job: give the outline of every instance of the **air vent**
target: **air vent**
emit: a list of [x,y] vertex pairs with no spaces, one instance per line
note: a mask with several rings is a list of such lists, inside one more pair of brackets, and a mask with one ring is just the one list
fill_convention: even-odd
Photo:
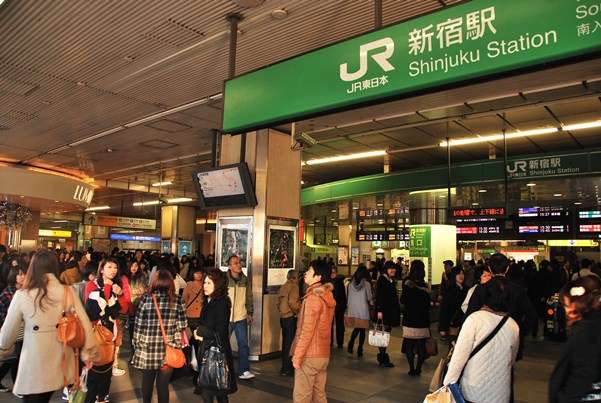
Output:
[[172,19],[169,19],[162,22],[142,35],[145,37],[162,43],[168,45],[179,47],[183,46],[195,40],[201,39],[204,35],[203,33],[191,28],[184,24]]
[[170,133],[174,133],[186,130],[192,128],[191,126],[178,122],[171,120],[165,119],[161,119],[163,120],[155,121],[145,125],[146,126],[158,130]]
[[179,144],[174,143],[162,140],[150,140],[145,142],[139,143],[141,146],[150,148],[163,150],[168,149],[175,147],[177,147]]

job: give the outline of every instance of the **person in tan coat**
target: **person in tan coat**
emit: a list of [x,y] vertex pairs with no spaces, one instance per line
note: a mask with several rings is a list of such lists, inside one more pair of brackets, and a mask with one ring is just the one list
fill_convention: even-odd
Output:
[[333,287],[328,281],[330,280],[330,268],[325,262],[313,261],[305,275],[304,280],[308,288],[304,297],[299,317],[295,340],[292,349],[292,360],[295,370],[295,377],[293,397],[294,403],[327,403],[325,391],[327,376],[327,369],[330,357],[330,349],[331,327],[336,303],[332,293]]
[[293,376],[294,372],[290,355],[290,349],[296,332],[297,320],[297,315],[300,310],[301,304],[299,293],[298,274],[297,270],[290,270],[287,274],[287,282],[281,286],[278,295],[278,307],[280,315],[280,322],[282,330],[282,365],[280,373],[283,376]]
[[[63,301],[65,297],[65,286],[58,281],[58,262],[55,254],[47,250],[42,250],[34,255],[27,273],[23,288],[15,293],[4,323],[0,331],[0,355],[8,353],[15,344],[21,324],[24,324],[24,339],[20,362],[13,392],[24,396],[25,403],[42,402],[49,402],[54,391],[63,388],[65,377],[70,384],[76,378],[74,350],[69,347],[64,347],[58,340],[56,325],[63,314]],[[84,329],[86,338],[85,345],[81,352],[81,358],[88,364],[95,356],[97,347],[91,324],[79,298],[72,296],[73,307]],[[66,372],[62,366],[63,358],[66,358]],[[68,291],[73,292],[69,286]]]

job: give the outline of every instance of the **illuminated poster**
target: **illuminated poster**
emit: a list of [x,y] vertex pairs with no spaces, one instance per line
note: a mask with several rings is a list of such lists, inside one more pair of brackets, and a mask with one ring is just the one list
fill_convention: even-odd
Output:
[[287,271],[295,268],[296,226],[274,225],[269,225],[269,250],[268,273],[267,286],[274,286],[280,285],[286,282]]

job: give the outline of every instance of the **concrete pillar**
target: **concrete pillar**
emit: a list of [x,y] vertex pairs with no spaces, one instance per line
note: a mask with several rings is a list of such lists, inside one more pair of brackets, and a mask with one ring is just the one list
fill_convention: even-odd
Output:
[[[220,232],[226,223],[245,222],[250,222],[249,241],[249,251],[247,270],[253,290],[254,320],[250,330],[251,360],[265,357],[281,350],[281,335],[277,305],[277,290],[286,269],[269,269],[270,235],[294,234],[294,258],[290,257],[290,261],[298,270],[301,260],[299,254],[298,222],[300,218],[300,199],[301,157],[300,152],[291,150],[291,136],[272,129],[266,129],[246,134],[245,160],[250,170],[258,204],[253,208],[220,209],[217,214],[216,260],[220,255]],[[241,136],[223,135],[222,140],[220,162],[222,166],[238,163],[240,159]]]
[[194,247],[193,243],[195,235],[196,219],[196,212],[194,207],[188,206],[168,205],[170,206],[162,206],[161,211],[161,239],[163,244],[169,241],[169,251],[181,258],[185,253],[190,255],[194,253]]

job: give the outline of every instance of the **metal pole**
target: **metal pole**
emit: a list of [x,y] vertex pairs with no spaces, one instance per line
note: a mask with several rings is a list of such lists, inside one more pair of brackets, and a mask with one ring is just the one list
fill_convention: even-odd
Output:
[[374,25],[376,30],[382,27],[382,11],[383,7],[382,4],[382,0],[374,0]]
[[220,131],[217,129],[212,129],[213,134],[212,138],[211,147],[211,167],[216,167],[217,165],[217,145],[218,139],[220,135]]
[[507,167],[508,159],[507,150],[506,131],[505,124],[503,124],[502,132],[503,134],[503,141],[504,163],[504,168],[503,166],[504,174],[504,200],[505,210],[506,214],[509,210],[508,209],[508,201],[509,203],[508,194],[508,178]]
[[[242,15],[236,13],[232,13],[234,14],[229,14],[226,18],[230,25],[229,50],[228,80],[234,78],[236,74],[236,60],[237,44],[238,28],[239,22],[243,19]],[[240,162],[245,162],[246,140],[246,133],[241,134],[240,151]]]
[[[450,140],[448,136],[446,137],[447,149],[447,205],[447,223],[451,224],[451,151]],[[448,123],[447,128],[448,130]]]

